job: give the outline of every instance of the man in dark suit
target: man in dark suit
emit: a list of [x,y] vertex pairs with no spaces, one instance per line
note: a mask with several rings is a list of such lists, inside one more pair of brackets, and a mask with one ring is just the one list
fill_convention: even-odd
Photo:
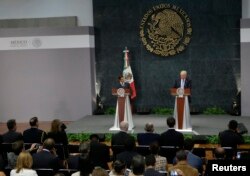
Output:
[[28,129],[23,132],[23,137],[24,143],[40,143],[44,142],[42,140],[43,136],[45,140],[46,137],[45,136],[46,133],[42,130],[38,129],[39,124],[38,119],[37,117],[32,117],[29,122],[29,123],[31,127],[31,128]]
[[112,146],[115,145],[123,145],[125,144],[125,140],[129,138],[131,136],[127,133],[128,131],[128,123],[124,121],[123,120],[120,124],[120,131],[112,136],[111,140],[111,144]]
[[228,125],[228,130],[226,130],[222,132],[219,133],[219,137],[220,143],[222,147],[232,147],[233,149],[237,149],[237,145],[239,144],[243,144],[244,142],[244,140],[241,134],[238,133],[238,122],[234,120],[231,120]]
[[15,142],[19,140],[22,140],[23,138],[22,134],[18,132],[16,132],[17,127],[16,125],[16,121],[15,119],[11,119],[7,121],[8,132],[4,133],[2,137],[3,137],[3,143],[11,143]]
[[136,146],[134,137],[130,136],[128,136],[130,137],[123,141],[125,142],[124,148],[125,146],[125,151],[118,154],[116,158],[118,160],[122,161],[126,163],[127,168],[130,168],[131,162],[134,156],[139,155],[135,150],[135,148]]
[[51,168],[55,170],[55,171],[59,170],[60,166],[59,162],[59,158],[57,157],[55,147],[55,143],[53,139],[49,138],[44,141],[42,150],[40,152],[33,154],[33,168]]
[[144,130],[145,128],[145,133],[138,133],[137,136],[137,140],[139,145],[149,145],[154,142],[159,142],[160,135],[156,133],[154,133],[154,125],[151,123],[146,123],[145,127]]
[[123,76],[119,76],[118,78],[118,82],[119,82],[116,86],[117,90],[119,88],[129,89],[130,88],[130,84],[126,82],[125,81]]
[[107,170],[109,169],[108,164],[109,160],[110,162],[109,148],[108,146],[99,142],[99,136],[96,134],[92,134],[90,137],[90,158],[91,164],[95,167],[99,166]]
[[167,120],[167,124],[169,128],[166,132],[162,133],[160,137],[160,145],[163,146],[178,146],[179,148],[183,148],[184,142],[184,138],[183,134],[179,132],[174,129],[175,123],[175,119],[173,117],[169,117]]

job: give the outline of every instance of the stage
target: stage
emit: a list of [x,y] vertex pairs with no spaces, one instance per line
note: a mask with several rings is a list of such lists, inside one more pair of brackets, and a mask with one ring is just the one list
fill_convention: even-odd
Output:
[[[233,119],[238,121],[238,123],[243,123],[247,129],[250,125],[250,117],[237,116],[225,115],[192,115],[191,118],[192,128],[193,132],[190,134],[211,135],[217,135],[221,130],[227,129],[227,125],[229,121]],[[115,131],[109,131],[109,128],[113,126],[114,120],[114,115],[89,115],[68,124],[67,133],[115,133]],[[156,133],[160,133],[164,132],[167,128],[166,121],[166,116],[162,116],[150,114],[151,115],[133,115],[133,119],[135,126],[134,130],[130,133],[137,133],[144,132],[144,127],[145,123],[150,122],[154,124]]]

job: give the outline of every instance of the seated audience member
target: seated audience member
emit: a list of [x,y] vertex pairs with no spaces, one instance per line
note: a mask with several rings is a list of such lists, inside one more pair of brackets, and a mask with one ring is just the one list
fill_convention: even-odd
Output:
[[[187,163],[191,166],[195,168],[200,172],[198,173],[202,173],[203,169],[203,165],[202,160],[201,158],[197,156],[192,153],[194,145],[193,141],[191,140],[193,139],[186,139],[184,142],[184,148],[187,153]],[[173,164],[176,164],[176,157],[173,162]]]
[[8,132],[4,133],[2,137],[3,137],[3,143],[12,143],[19,140],[22,140],[23,138],[22,134],[18,132],[16,132],[17,127],[16,125],[16,121],[15,119],[11,119],[7,121],[7,124]]
[[197,169],[195,168],[194,168],[187,163],[187,152],[185,150],[181,150],[176,153],[177,164],[169,168],[169,172],[171,173],[172,172],[177,170],[175,169],[179,169],[183,172],[185,176],[198,176],[199,174]]
[[49,138],[45,140],[43,144],[42,151],[41,151],[37,153],[33,154],[33,168],[51,168],[55,170],[55,171],[59,169],[60,168],[59,159],[57,156],[55,148],[55,143],[53,139]]
[[96,167],[93,171],[91,175],[94,176],[108,176],[108,172],[104,169],[100,167]]
[[234,120],[231,120],[228,125],[228,130],[226,130],[222,132],[219,133],[219,140],[222,147],[232,147],[233,149],[237,149],[237,145],[239,144],[243,144],[244,142],[244,140],[241,134],[238,133],[238,122]]
[[145,159],[146,169],[144,173],[144,176],[160,176],[163,174],[161,174],[157,171],[155,169],[155,162],[156,164],[155,156],[151,154],[151,155],[146,156]]
[[[31,169],[32,167],[32,157],[29,152],[21,152],[18,157],[17,159],[16,168],[12,170],[11,169],[10,176],[37,176],[37,175],[36,171]],[[43,162],[45,162],[44,160]]]
[[152,153],[155,157],[156,161],[155,166],[155,170],[160,171],[166,171],[167,165],[167,161],[166,157],[163,157],[159,155],[160,148],[158,143],[156,142],[155,142],[151,144],[150,147],[151,155]]
[[116,160],[113,164],[113,168],[109,174],[109,176],[123,176],[125,175],[126,165],[125,163],[119,160]]
[[65,159],[67,159],[69,155],[68,152],[68,140],[65,130],[66,126],[58,119],[56,119],[52,121],[51,126],[51,130],[48,132],[47,137],[47,138],[51,138],[54,139],[55,143],[58,144],[63,144],[64,149],[64,153],[65,152],[63,156],[61,155],[63,154],[58,153],[59,157],[64,160]]
[[90,146],[89,143],[84,142],[86,143],[81,143],[79,147],[79,150],[80,154],[78,162],[80,163],[78,163],[79,169],[78,169],[79,171],[77,172],[72,174],[72,176],[87,176],[91,175],[91,173],[93,169],[93,167],[90,161],[89,154],[90,150]]
[[144,157],[140,155],[135,155],[137,156],[134,156],[131,162],[131,173],[130,171],[129,176],[133,176],[137,175],[140,176],[138,175],[143,175],[145,170],[145,162]]
[[0,176],[6,176],[4,172],[2,171],[0,171]]
[[217,147],[214,151],[213,155],[214,153],[214,159],[220,160],[224,160],[225,158],[225,149],[221,147]]
[[111,140],[111,144],[112,146],[115,145],[124,145],[126,140],[131,137],[130,136],[127,132],[128,132],[128,123],[124,121],[123,120],[120,124],[120,131],[112,136]]
[[169,117],[168,119],[167,117],[167,124],[169,128],[168,130],[161,134],[160,139],[160,145],[163,146],[178,146],[181,150],[183,147],[184,141],[184,137],[182,133],[179,132],[174,129],[175,123],[175,119],[173,117]]
[[30,128],[25,130],[23,133],[23,137],[24,143],[41,143],[39,144],[43,143],[43,137],[45,140],[46,136],[46,133],[42,130],[41,130],[38,128],[39,124],[38,118],[36,117],[32,117],[29,122],[30,126]]
[[53,176],[66,176],[62,173],[57,173]]
[[117,160],[118,160],[122,161],[126,163],[127,168],[130,168],[131,162],[133,157],[139,154],[135,151],[135,145],[136,147],[135,140],[131,135],[127,140],[126,138],[125,145],[125,151],[118,154],[117,156]]
[[99,142],[99,136],[95,134],[92,134],[90,137],[90,160],[94,167],[98,166],[108,170],[109,169],[108,164],[109,160],[110,162],[109,148],[108,146]]
[[154,142],[159,142],[160,135],[155,133],[154,132],[154,125],[151,123],[146,123],[145,127],[144,130],[145,128],[145,133],[138,133],[137,136],[137,140],[139,145],[149,145]]

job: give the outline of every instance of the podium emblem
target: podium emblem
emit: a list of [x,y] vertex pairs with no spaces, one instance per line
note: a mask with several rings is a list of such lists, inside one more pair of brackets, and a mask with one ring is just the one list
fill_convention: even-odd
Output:
[[120,97],[124,97],[125,95],[125,89],[121,88],[117,89],[117,95]]
[[176,92],[178,96],[179,97],[183,97],[184,95],[184,89],[182,88],[178,88],[176,91]]

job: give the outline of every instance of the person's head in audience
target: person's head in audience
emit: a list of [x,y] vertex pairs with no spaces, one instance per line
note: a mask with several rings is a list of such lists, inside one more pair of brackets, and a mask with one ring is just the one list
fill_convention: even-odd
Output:
[[185,150],[179,150],[176,154],[177,163],[181,161],[187,161],[187,154]]
[[92,176],[108,176],[109,175],[107,171],[104,169],[100,167],[96,167],[96,169],[95,167],[92,173]]
[[53,176],[66,176],[62,173],[57,173]]
[[128,122],[123,121],[120,123],[120,127],[121,131],[127,132],[128,130]]
[[136,143],[134,137],[130,136],[132,137],[127,138],[124,143],[124,147],[126,151],[133,151],[135,149],[136,145]]
[[55,150],[55,141],[51,138],[49,138],[45,140],[43,144],[43,149],[50,150],[48,151],[54,152]]
[[91,142],[99,142],[99,136],[96,134],[91,134],[89,138]]
[[175,119],[172,117],[168,117],[167,120],[167,124],[169,128],[174,128],[175,124]]
[[143,175],[143,174],[145,170],[145,162],[144,157],[140,155],[137,155],[133,157],[131,163],[131,169],[134,175]]
[[51,132],[52,132],[56,133],[61,131],[61,124],[62,124],[60,120],[58,119],[54,119],[51,123]]
[[86,142],[82,143],[81,143],[79,147],[79,151],[81,155],[80,154],[79,161],[79,165],[80,175],[83,176],[89,176],[91,173],[93,169],[90,162],[89,156],[90,148],[90,144]]
[[11,119],[7,121],[7,127],[9,131],[16,131],[17,128],[16,124],[16,120],[15,119]]
[[17,141],[13,143],[12,144],[12,149],[15,155],[19,155],[24,149],[24,142],[20,140]]
[[147,132],[152,133],[154,132],[154,127],[153,123],[146,123],[145,126],[144,130]]
[[238,124],[239,123],[235,120],[231,120],[231,122],[230,120],[228,126],[229,130],[231,130],[235,132],[237,132]]
[[113,164],[113,169],[114,175],[124,175],[126,169],[126,165],[125,162],[118,160],[116,160]]
[[31,169],[33,162],[33,160],[31,154],[28,152],[25,151],[21,152],[17,158],[16,169],[16,173],[18,173],[23,169]]
[[2,171],[0,171],[0,176],[6,176],[4,172]]
[[160,150],[160,148],[158,142],[154,142],[150,144],[150,148],[151,154],[155,155],[159,155],[158,154]]
[[39,124],[38,119],[37,117],[32,117],[29,122],[30,126],[33,128],[38,128]]
[[193,150],[194,144],[193,140],[189,138],[187,138],[184,142],[184,149],[189,151]]
[[183,70],[180,72],[180,78],[182,79],[186,79],[187,77],[187,71]]
[[154,168],[155,166],[156,160],[154,155],[152,153],[151,155],[147,155],[145,158],[145,163],[147,168]]
[[217,159],[225,159],[225,149],[221,147],[217,147],[214,151],[214,158]]

